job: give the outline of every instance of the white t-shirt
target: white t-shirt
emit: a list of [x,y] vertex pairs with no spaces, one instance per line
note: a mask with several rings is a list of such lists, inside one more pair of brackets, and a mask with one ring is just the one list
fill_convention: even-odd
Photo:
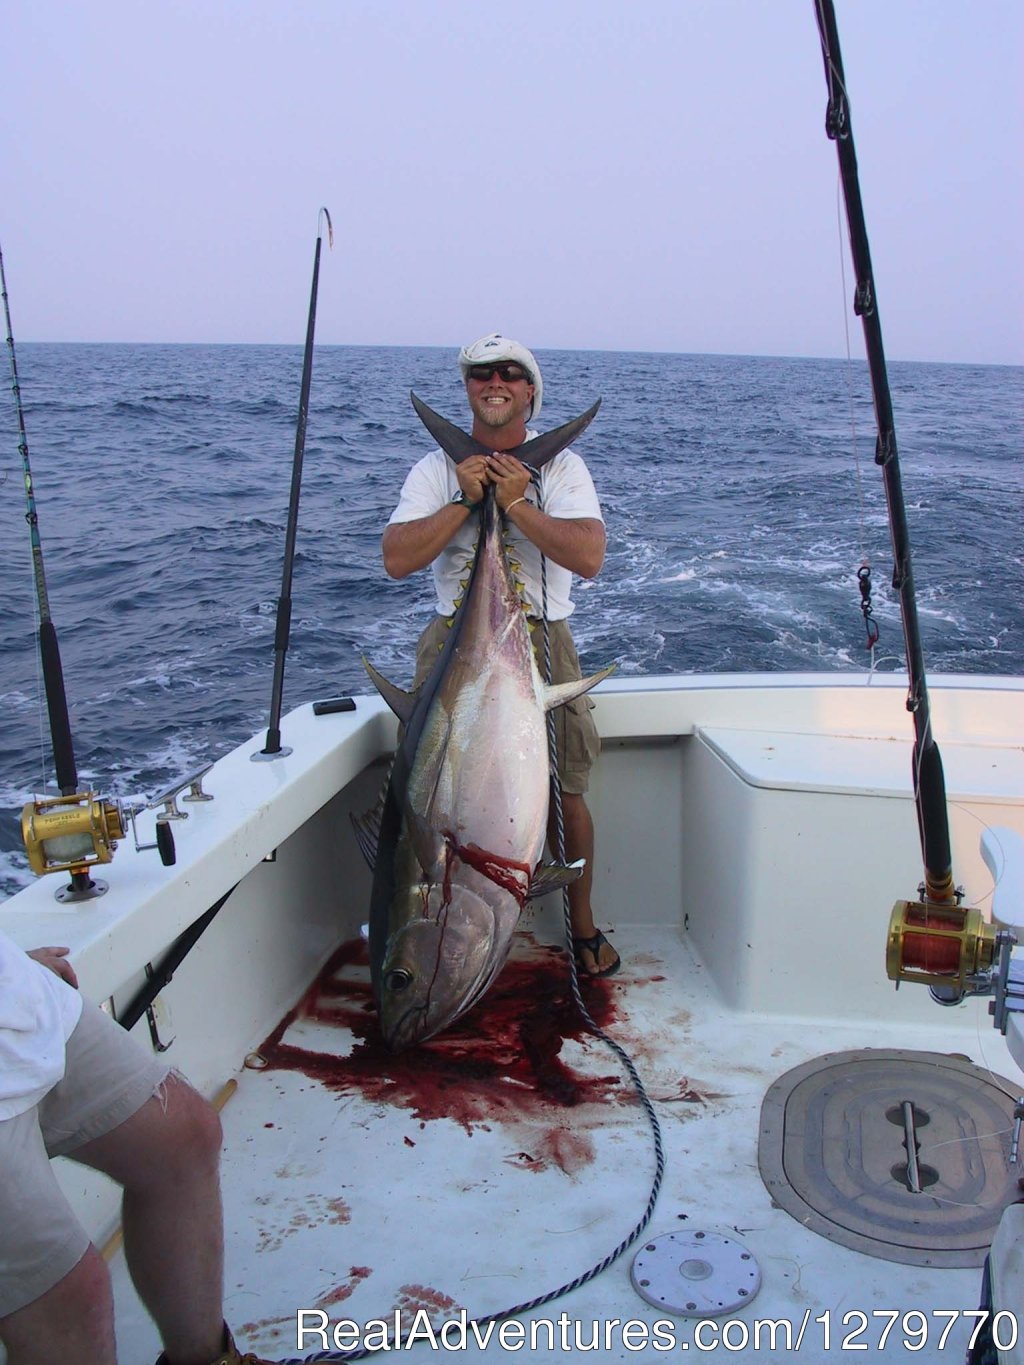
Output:
[[[590,474],[582,458],[566,448],[540,471],[539,502],[542,510],[553,517],[567,519],[587,518],[603,521],[600,505]],[[452,500],[459,488],[455,464],[440,448],[418,461],[406,477],[397,506],[388,524],[415,521],[435,513]],[[431,565],[435,587],[437,612],[445,617],[453,614],[467,560],[472,557],[479,530],[479,516],[472,515]],[[542,616],[541,552],[508,520],[506,538],[512,558],[520,561],[531,615]],[[572,572],[547,559],[547,615],[549,620],[566,619],[574,610],[571,596]],[[531,482],[526,491],[527,501],[538,504],[538,488]],[[528,440],[538,433],[529,431]]]
[[82,1016],[82,998],[78,992],[46,967],[32,959],[0,931],[0,1120],[14,1117],[33,1107],[63,1078],[65,1067],[65,1044]]

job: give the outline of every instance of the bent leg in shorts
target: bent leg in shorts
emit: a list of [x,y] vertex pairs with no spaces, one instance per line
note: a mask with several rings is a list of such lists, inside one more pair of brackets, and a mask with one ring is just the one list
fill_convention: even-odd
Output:
[[0,1123],[0,1313],[0,1320],[33,1302],[64,1278],[84,1256],[91,1243],[63,1194],[49,1158],[58,1155],[73,1155],[76,1149],[108,1133],[132,1116],[157,1092],[169,1073],[168,1064],[146,1050],[87,1000],[81,1018],[68,1043],[65,1075],[34,1109]]

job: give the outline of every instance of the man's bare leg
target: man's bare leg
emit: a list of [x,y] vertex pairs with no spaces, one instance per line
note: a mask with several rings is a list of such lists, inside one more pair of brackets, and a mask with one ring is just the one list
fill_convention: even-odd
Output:
[[[570,863],[581,858],[586,862],[583,873],[568,889],[573,938],[592,939],[598,932],[594,919],[591,901],[593,881],[594,835],[593,821],[584,796],[563,791],[561,795],[566,861]],[[585,947],[581,952],[584,969],[588,974],[594,975],[614,965],[619,957],[610,943],[600,943],[596,961],[593,954]],[[549,816],[548,838],[551,849],[557,848],[556,812],[552,806]]]
[[172,1074],[158,1093],[120,1127],[73,1152],[74,1159],[104,1172],[124,1186],[123,1221],[126,1258],[136,1289],[158,1327],[170,1365],[205,1365],[221,1353],[223,1337],[223,1224],[218,1171],[221,1140],[220,1122],[213,1108],[185,1082]]

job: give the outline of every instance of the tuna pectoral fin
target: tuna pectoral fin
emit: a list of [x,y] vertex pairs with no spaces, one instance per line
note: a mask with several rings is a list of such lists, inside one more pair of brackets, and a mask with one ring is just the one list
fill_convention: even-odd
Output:
[[[431,870],[444,866],[446,838],[413,812],[406,810],[406,832],[412,844],[415,855],[425,875],[429,875]],[[378,855],[387,786],[374,807],[361,816],[349,814],[359,848],[371,870],[375,870]]]
[[373,684],[392,710],[403,724],[407,724],[411,716],[416,700],[416,694],[408,692],[392,683],[376,670],[364,655],[362,661]]
[[546,685],[544,691],[544,709],[547,711],[571,701],[584,694],[611,674],[615,668],[614,664],[589,677],[562,684]]
[[405,829],[411,844],[414,855],[425,879],[429,881],[435,876],[440,876],[448,861],[447,846],[449,841],[441,832],[406,805],[405,814]]
[[553,891],[561,889],[570,884],[581,876],[585,867],[585,860],[580,859],[571,864],[549,863],[540,864],[536,870],[527,892],[526,900],[537,899]]

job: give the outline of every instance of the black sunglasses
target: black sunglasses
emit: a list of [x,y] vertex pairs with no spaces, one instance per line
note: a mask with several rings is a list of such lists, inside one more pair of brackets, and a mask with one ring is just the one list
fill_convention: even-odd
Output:
[[468,370],[468,377],[480,382],[488,382],[496,372],[503,382],[510,383],[521,381],[532,382],[530,374],[516,363],[503,362],[489,365],[485,364],[472,365]]

